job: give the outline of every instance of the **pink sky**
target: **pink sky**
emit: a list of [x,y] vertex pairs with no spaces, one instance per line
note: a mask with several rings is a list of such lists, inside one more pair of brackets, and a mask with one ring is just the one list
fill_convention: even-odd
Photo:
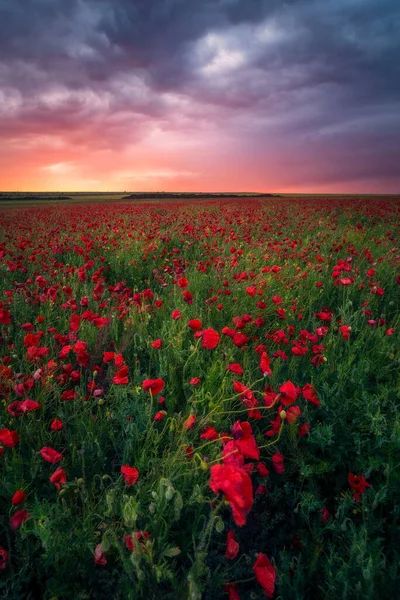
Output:
[[399,49],[398,36],[391,35],[392,3],[388,0],[386,13],[375,10],[372,0],[359,5],[352,0],[321,3],[298,3],[288,9],[273,3],[214,0],[214,4],[194,0],[177,10],[177,0],[166,0],[161,11],[159,3],[101,2],[54,0],[51,11],[32,1],[23,10],[10,2],[0,26],[0,190],[25,191],[158,191],[255,191],[266,192],[399,193],[400,115],[397,53]]

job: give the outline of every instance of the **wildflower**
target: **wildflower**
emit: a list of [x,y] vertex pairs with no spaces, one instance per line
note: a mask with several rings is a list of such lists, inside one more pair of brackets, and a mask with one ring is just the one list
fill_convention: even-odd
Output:
[[350,337],[351,327],[347,325],[342,325],[339,329],[343,339],[347,341],[348,339],[349,341]]
[[349,472],[348,478],[348,482],[350,486],[354,491],[354,495],[353,496],[355,501],[359,502],[361,499],[361,495],[365,493],[367,487],[370,487],[370,484],[366,480],[364,474],[360,475],[355,475]]
[[257,465],[257,470],[260,477],[268,477],[270,473],[269,472],[269,471],[265,465],[264,463],[260,462]]
[[113,378],[113,382],[115,385],[128,384],[129,381],[128,376],[128,366],[124,366],[120,369],[119,369]]
[[200,436],[200,439],[211,441],[215,440],[219,438],[219,435],[217,431],[213,427],[209,426],[203,430]]
[[201,320],[197,319],[191,319],[193,320],[189,320],[188,325],[193,331],[200,331],[202,328],[202,324]]
[[305,423],[300,426],[298,433],[299,437],[304,437],[309,434],[311,427],[310,429],[310,425]]
[[236,421],[232,428],[232,434],[234,438],[236,446],[244,457],[250,458],[258,461],[260,453],[255,439],[252,434],[252,430],[251,425],[247,422]]
[[64,470],[60,467],[58,467],[54,473],[50,476],[50,482],[54,484],[58,491],[59,489],[60,491],[62,485],[66,483],[66,474]]
[[300,392],[300,389],[294,386],[292,382],[288,381],[280,387],[281,400],[284,405],[289,405],[293,403],[297,398]]
[[18,442],[19,441],[19,437],[16,431],[12,431],[6,428],[0,430],[0,443],[7,447],[14,447]]
[[11,500],[12,505],[17,506],[24,503],[26,499],[26,494],[23,490],[19,490],[15,492]]
[[123,465],[125,466],[121,466],[121,472],[126,486],[129,487],[135,484],[139,476],[139,473],[137,469],[128,465]]
[[248,336],[243,333],[239,332],[234,334],[233,341],[234,345],[240,348],[244,346],[248,343],[249,339]]
[[50,447],[44,447],[40,450],[40,454],[43,459],[48,462],[54,464],[59,462],[63,459],[63,455],[54,449]]
[[13,515],[10,520],[10,527],[15,530],[19,528],[31,515],[29,514],[27,510],[23,509],[22,509],[13,514]]
[[106,565],[107,562],[105,553],[102,548],[101,544],[98,544],[95,549],[94,554],[94,560],[95,564],[102,566]]
[[268,375],[268,376],[272,375],[272,371],[270,367],[270,360],[268,357],[266,352],[264,351],[261,356],[260,361],[260,369],[263,375]]
[[219,334],[214,329],[210,328],[209,329],[203,330],[202,333],[202,346],[207,349],[213,349],[219,344],[220,338]]
[[281,474],[285,472],[284,460],[283,456],[278,452],[276,452],[272,457],[273,466],[276,472],[276,473]]
[[229,530],[227,535],[226,546],[225,557],[231,560],[235,559],[239,551],[239,544],[235,538],[235,533],[231,530]]
[[266,555],[262,553],[259,553],[256,562],[253,567],[254,572],[257,580],[263,589],[265,594],[268,598],[272,598],[274,592],[276,576],[276,571],[274,567],[271,563]]
[[229,503],[231,507],[234,521],[239,526],[245,525],[247,515],[250,511],[253,505],[253,491],[251,479],[244,469],[238,468],[232,465],[225,465],[217,464],[212,466],[210,470],[211,476],[209,486],[216,493],[222,492]]
[[311,403],[318,407],[320,406],[320,402],[317,397],[315,388],[310,384],[305,384],[302,389],[301,392],[304,398]]
[[53,431],[58,431],[62,430],[64,426],[61,420],[57,419],[54,419],[51,424],[49,428]]
[[164,419],[164,418],[167,414],[168,413],[164,410],[160,411],[158,411],[155,415],[153,419],[156,422],[158,422]]
[[142,387],[144,391],[146,391],[150,392],[153,396],[157,395],[164,389],[165,383],[163,379],[159,378],[158,378],[154,380],[144,380],[142,384]]
[[228,370],[238,375],[242,375],[244,373],[243,369],[240,364],[236,363],[231,363],[233,364],[229,364],[226,368],[226,370]]
[[184,430],[188,430],[192,428],[194,426],[196,419],[196,415],[192,414],[186,420],[184,424]]

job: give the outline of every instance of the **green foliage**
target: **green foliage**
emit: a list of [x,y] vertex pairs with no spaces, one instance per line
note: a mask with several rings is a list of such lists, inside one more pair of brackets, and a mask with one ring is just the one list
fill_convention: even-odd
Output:
[[[397,598],[400,573],[400,377],[398,345],[400,325],[398,270],[398,250],[392,252],[399,220],[398,203],[377,204],[313,203],[306,208],[298,201],[247,204],[225,203],[194,206],[100,207],[93,233],[85,211],[78,207],[38,208],[1,215],[4,254],[0,261],[3,308],[11,312],[11,323],[0,324],[2,365],[12,370],[0,380],[0,427],[18,431],[19,444],[0,455],[0,546],[9,550],[8,560],[0,572],[0,598],[15,600],[123,599],[218,600],[228,597],[222,586],[235,581],[242,598],[261,599],[265,596],[252,571],[258,552],[266,553],[277,570],[276,597],[285,600],[364,600]],[[200,439],[204,427],[213,426],[219,433],[230,432],[233,422],[249,420],[270,477],[260,477],[255,462],[252,477],[254,491],[262,485],[244,527],[235,525],[230,506],[209,490],[210,466],[221,461],[221,442]],[[318,407],[298,396],[302,416],[291,425],[286,420],[278,437],[265,437],[279,405],[270,410],[263,405],[264,388],[269,384],[275,392],[287,380],[300,388],[311,382],[322,405]],[[83,318],[75,336],[88,344],[89,363],[79,366],[73,351],[64,360],[58,357],[63,346],[54,334],[69,335],[71,315],[85,312],[78,302],[87,295],[90,310],[110,320],[101,330]],[[243,349],[222,335],[218,347],[208,351],[187,325],[189,319],[200,318],[204,328],[233,327],[232,318],[248,314],[254,319],[244,330],[250,339]],[[290,350],[303,329],[312,334],[323,324],[329,328],[318,340],[324,360],[318,365],[311,364],[313,342],[304,341],[309,353],[297,357]],[[49,480],[57,465],[47,464],[38,453],[46,445],[62,452],[67,481],[58,489]],[[15,417],[6,408],[22,397],[14,387],[29,379],[34,385],[22,394],[41,404],[40,409]],[[50,350],[42,359],[29,360],[24,341],[26,323],[43,332],[39,345]],[[254,390],[263,418],[248,418],[247,409],[231,385],[237,380]],[[103,363],[103,351],[119,351],[129,369],[128,385],[113,384],[116,366]],[[265,343],[269,357],[283,349],[289,360],[271,359],[272,376],[262,378],[256,345]],[[351,257],[353,284],[335,285],[331,273],[338,261]],[[363,474],[370,485],[357,502],[349,485],[348,473]],[[164,403],[142,389],[143,380],[159,378],[165,380]],[[232,562],[225,557],[227,531],[233,530],[241,550]],[[140,474],[135,485],[126,486],[121,475],[121,465],[134,466]],[[183,274],[188,280],[194,304],[187,304],[175,282]],[[295,329],[289,344],[277,345],[272,334],[291,325]],[[25,507],[30,516],[15,532],[9,525],[12,514]],[[79,383],[60,379],[68,362],[81,374]],[[284,456],[285,472],[277,474],[270,459],[278,451]],[[28,500],[20,507],[12,507],[11,499],[17,490],[25,490]],[[373,283],[385,290],[383,295],[372,293],[366,271],[374,266]],[[280,318],[270,298],[281,295],[285,318]],[[240,363],[245,373],[240,377],[226,370],[228,363]],[[94,550],[100,544],[107,564],[94,564]],[[315,315],[326,307],[335,315],[325,324]],[[102,297],[95,300],[94,290],[99,277],[104,277]],[[92,259],[85,281],[80,281],[76,272]],[[53,285],[57,292],[54,300],[39,298]],[[65,402],[61,394],[72,387],[78,397]],[[54,417],[64,422],[61,432],[49,429]],[[350,340],[343,340],[339,326],[351,326]],[[244,290],[253,283],[261,293],[253,297]],[[309,435],[299,436],[300,424],[310,424]],[[190,430],[184,425],[189,415],[197,416]],[[283,268],[279,274],[264,271],[275,264]],[[171,310],[181,310],[181,320],[171,320]],[[150,342],[162,338],[162,349],[156,350]],[[100,392],[97,396],[88,391],[91,380]],[[71,298],[76,298],[76,310],[64,305]],[[142,293],[150,288],[155,297],[147,300]],[[162,421],[153,420],[161,409],[166,413]],[[258,328],[253,321],[261,315],[265,321]],[[41,287],[36,277],[42,276],[49,282]],[[255,273],[247,281],[234,276]],[[195,376],[201,380],[197,387],[189,382]],[[265,308],[256,307],[259,299],[265,300]],[[134,301],[134,293],[142,294],[140,303]]]

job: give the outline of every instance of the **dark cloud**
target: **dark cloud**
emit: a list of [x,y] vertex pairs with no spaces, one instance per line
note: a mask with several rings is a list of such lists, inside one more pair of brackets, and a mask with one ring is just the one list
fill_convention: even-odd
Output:
[[[267,162],[275,149],[281,152],[280,161],[293,164],[296,153],[301,152],[301,159],[293,172],[293,181],[300,183],[302,160],[304,181],[363,180],[373,177],[400,181],[395,157],[400,151],[400,2],[394,0],[201,0],[0,0],[0,134],[5,139],[34,135],[45,130],[69,137],[71,143],[81,144],[79,130],[89,137],[102,129],[104,145],[123,139],[129,143],[145,138],[152,124],[165,131],[186,130],[195,136],[197,131],[213,130],[231,138],[236,152],[256,152],[261,169],[263,156]],[[312,166],[318,159],[318,173]]]

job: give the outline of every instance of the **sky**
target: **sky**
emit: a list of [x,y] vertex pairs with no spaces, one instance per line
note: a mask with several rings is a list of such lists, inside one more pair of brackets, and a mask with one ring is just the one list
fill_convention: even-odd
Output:
[[400,193],[400,0],[0,0],[0,191],[113,191],[240,191],[322,193]]

